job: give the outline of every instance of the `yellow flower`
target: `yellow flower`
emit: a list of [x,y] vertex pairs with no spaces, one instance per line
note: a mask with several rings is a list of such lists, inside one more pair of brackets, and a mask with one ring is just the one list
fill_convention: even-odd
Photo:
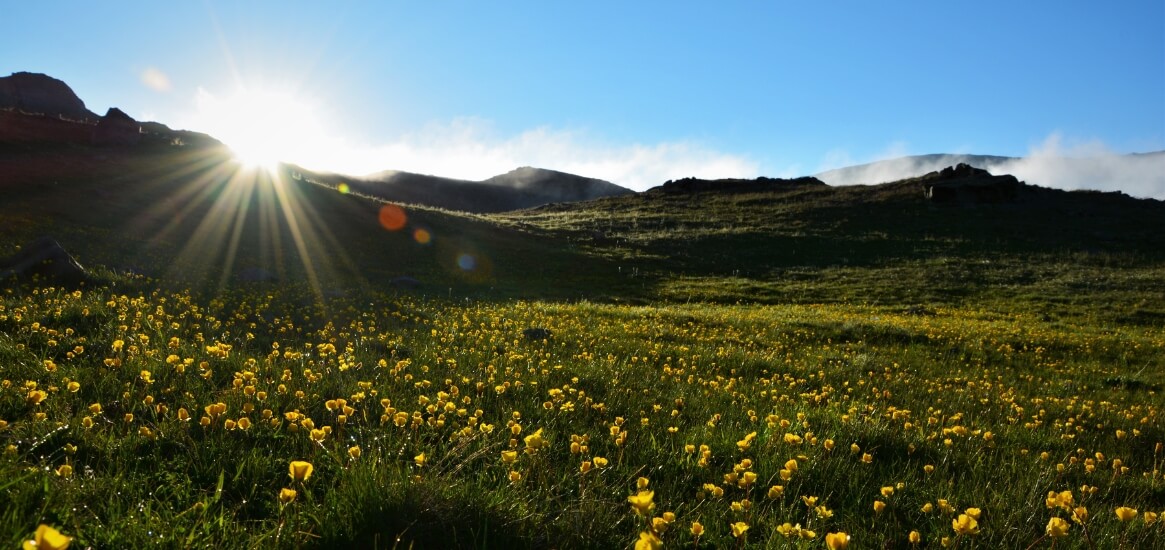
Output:
[[666,530],[668,526],[668,521],[661,517],[653,517],[651,523],[651,528],[653,532],[659,534],[663,534]]
[[358,446],[353,446],[348,449],[349,456],[353,459],[358,459],[362,453],[362,449]]
[[1158,520],[1159,516],[1157,512],[1146,511],[1143,513],[1143,517],[1145,525],[1148,526],[1155,524]]
[[289,476],[295,481],[307,481],[311,477],[313,470],[313,466],[311,463],[304,461],[292,461],[289,466]]
[[71,542],[71,538],[64,535],[54,528],[44,524],[38,526],[33,540],[23,542],[23,550],[62,550],[67,549]]
[[704,531],[703,525],[697,521],[693,521],[691,526],[690,531],[693,536],[698,537],[702,535]]
[[784,487],[780,485],[774,485],[769,488],[767,494],[768,498],[772,499],[776,499],[782,496],[784,491]]
[[979,532],[978,522],[972,516],[965,514],[960,514],[957,518],[952,520],[952,527],[957,534],[962,535],[977,535]]
[[885,502],[879,500],[875,500],[873,504],[873,508],[876,513],[880,513],[884,510],[886,506]]
[[1077,506],[1073,511],[1072,516],[1072,520],[1077,523],[1083,525],[1088,519],[1088,510],[1083,506]]
[[817,502],[818,498],[815,496],[806,496],[802,495],[801,498],[803,502],[806,506],[811,508],[815,506]]
[[832,550],[843,550],[849,547],[850,538],[848,534],[844,532],[839,532],[837,533],[827,533],[825,537],[825,542],[827,547]]
[[893,495],[895,490],[894,486],[885,486],[881,488],[880,492],[883,497],[889,497]]
[[593,460],[594,465],[599,468],[605,468],[609,462],[607,458],[601,457],[594,457]]
[[869,464],[873,462],[873,457],[871,454],[867,453],[863,453],[861,460],[864,463]]
[[421,467],[425,465],[426,459],[425,453],[422,452],[414,457],[414,462],[416,466]]
[[738,538],[742,537],[746,533],[749,528],[748,524],[744,522],[734,522],[731,526],[732,533],[734,537]]
[[1052,517],[1049,521],[1046,527],[1046,531],[1047,535],[1054,538],[1058,538],[1066,536],[1068,533],[1070,523],[1058,517]]
[[511,464],[517,459],[518,455],[518,451],[501,451],[501,459],[504,464]]
[[657,550],[663,547],[662,540],[651,531],[642,531],[639,535],[639,537],[634,546],[635,550]]
[[68,464],[64,464],[57,468],[55,472],[57,476],[67,479],[71,478],[73,474],[73,467]]
[[640,490],[644,490],[648,487],[649,483],[648,479],[644,477],[638,477],[637,480],[637,488]]
[[511,483],[515,483],[519,482],[522,478],[521,473],[516,471],[509,471],[508,478]]
[[1138,514],[1138,510],[1130,507],[1122,507],[1115,508],[1115,514],[1120,521],[1125,522],[1135,519]]
[[917,530],[913,530],[909,533],[908,538],[909,542],[913,545],[918,545],[921,541],[921,534]]
[[654,492],[649,490],[645,491],[639,491],[636,495],[628,496],[628,500],[636,514],[647,517],[654,508],[654,504],[653,500]]
[[979,520],[981,515],[981,509],[973,507],[965,509],[965,513],[976,520]]
[[525,451],[531,454],[548,445],[548,442],[543,438],[542,433],[543,430],[541,428],[532,434],[525,437],[524,440],[526,447]]
[[285,505],[288,504],[296,499],[297,495],[297,491],[293,489],[288,488],[284,488],[280,490],[279,498],[279,502]]

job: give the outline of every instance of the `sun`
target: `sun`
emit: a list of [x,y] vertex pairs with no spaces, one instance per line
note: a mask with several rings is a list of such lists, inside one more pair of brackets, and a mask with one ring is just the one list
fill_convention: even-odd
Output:
[[297,162],[327,154],[330,141],[326,137],[321,118],[321,109],[312,101],[283,90],[256,88],[241,88],[232,94],[220,97],[200,88],[197,100],[197,124],[199,128],[222,142],[230,148],[239,162],[248,167],[273,169],[278,162]]

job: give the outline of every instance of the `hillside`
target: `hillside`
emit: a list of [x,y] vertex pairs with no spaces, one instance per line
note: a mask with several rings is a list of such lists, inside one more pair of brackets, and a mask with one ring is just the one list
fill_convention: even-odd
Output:
[[499,212],[526,208],[549,203],[583,201],[601,197],[625,195],[633,192],[609,182],[546,169],[524,167],[480,181],[464,180],[396,171],[387,171],[359,178],[330,175],[323,177],[325,181],[347,183],[352,190],[369,196],[391,201],[423,205],[452,210],[477,213]]

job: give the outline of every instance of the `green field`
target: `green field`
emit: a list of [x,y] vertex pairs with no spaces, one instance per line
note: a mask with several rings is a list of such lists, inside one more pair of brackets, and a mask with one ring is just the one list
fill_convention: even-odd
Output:
[[[75,539],[74,547],[628,548],[633,546],[823,548],[847,533],[850,548],[1153,548],[1165,545],[1165,246],[1161,203],[1098,194],[1053,192],[1031,204],[941,208],[926,204],[915,181],[867,187],[682,195],[648,194],[479,217],[409,206],[403,231],[377,226],[379,204],[303,180],[246,184],[187,159],[187,170],[162,170],[179,162],[162,154],[116,167],[119,177],[89,176],[4,193],[0,256],[36,235],[52,234],[99,278],[77,289],[46,281],[7,282],[0,296],[0,544],[16,547],[44,523]],[[241,282],[233,273],[246,266],[279,272],[279,282]],[[387,283],[401,274],[421,280],[420,289],[402,290]]]

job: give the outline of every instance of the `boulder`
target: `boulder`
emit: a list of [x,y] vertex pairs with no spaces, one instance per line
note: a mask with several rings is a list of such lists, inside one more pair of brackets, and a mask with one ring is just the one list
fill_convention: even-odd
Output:
[[141,127],[139,123],[118,108],[110,108],[94,128],[91,141],[94,145],[107,146],[118,146],[135,145],[141,141]]
[[964,164],[945,168],[941,171],[929,173],[921,178],[926,199],[934,204],[953,205],[998,204],[1014,202],[1018,199],[1024,184],[1012,175],[995,176],[984,170]]
[[523,335],[527,340],[536,341],[546,340],[552,337],[552,333],[549,329],[538,327],[523,329]]
[[57,241],[47,236],[42,236],[24,245],[16,254],[4,259],[0,259],[0,280],[12,278],[19,280],[30,280],[34,278],[41,278],[68,286],[76,286],[90,280],[89,274]]

